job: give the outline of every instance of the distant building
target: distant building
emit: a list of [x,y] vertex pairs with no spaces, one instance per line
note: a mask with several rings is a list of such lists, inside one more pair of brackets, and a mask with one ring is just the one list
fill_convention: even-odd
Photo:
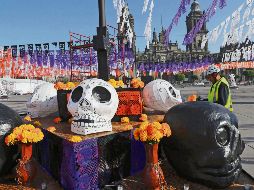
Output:
[[[201,47],[202,37],[208,33],[205,22],[201,30],[197,35],[193,43],[186,46],[186,50],[181,50],[178,45],[178,42],[168,42],[168,46],[164,44],[166,30],[162,27],[160,32],[158,36],[154,27],[152,38],[152,40],[149,44],[149,49],[146,47],[143,53],[138,52],[137,56],[137,60],[140,64],[141,62],[146,63],[161,63],[170,62],[174,61],[174,62],[186,60],[191,59],[202,59],[204,56],[209,54],[208,47],[208,42],[203,49]],[[195,0],[191,5],[191,9],[190,13],[186,16],[186,23],[187,33],[193,28],[198,20],[203,16],[204,12],[201,11],[199,3]]]

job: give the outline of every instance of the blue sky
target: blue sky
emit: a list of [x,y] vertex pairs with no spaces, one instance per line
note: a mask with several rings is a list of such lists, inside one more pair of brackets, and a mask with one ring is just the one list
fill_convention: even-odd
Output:
[[[1,28],[0,33],[0,46],[9,45],[20,45],[32,43],[41,43],[65,41],[69,41],[69,31],[91,36],[96,34],[96,28],[98,25],[98,0],[0,0],[0,24]],[[154,0],[154,4],[152,27],[153,29],[155,27],[158,33],[161,29],[161,17],[162,19],[162,23],[165,29],[170,24],[172,19],[175,14],[180,3],[180,0]],[[135,31],[137,36],[143,36],[146,20],[148,16],[148,12],[142,16],[143,0],[127,0],[129,8],[135,19]],[[209,30],[211,30],[233,13],[245,0],[227,0],[227,5],[223,10],[217,9],[215,17],[214,15],[207,25]],[[178,25],[173,28],[170,38],[173,41],[178,41],[181,48],[185,50],[185,47],[181,46],[184,36],[186,33],[185,21],[186,15],[189,12],[190,8],[189,6],[186,13],[180,18]],[[116,27],[116,11],[113,6],[113,0],[105,0],[106,4],[106,23]],[[142,51],[145,47],[146,43],[144,37],[137,37],[137,47]],[[199,0],[200,5],[202,10],[206,10],[212,2],[212,0]],[[219,51],[221,40],[218,40],[216,44],[209,46],[209,49],[213,52]]]

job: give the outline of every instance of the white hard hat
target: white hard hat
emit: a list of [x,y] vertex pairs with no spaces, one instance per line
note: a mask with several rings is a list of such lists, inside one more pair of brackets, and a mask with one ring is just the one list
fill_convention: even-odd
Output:
[[217,67],[217,66],[213,64],[209,66],[207,70],[207,75],[209,75],[213,73],[219,73],[220,71],[219,67]]

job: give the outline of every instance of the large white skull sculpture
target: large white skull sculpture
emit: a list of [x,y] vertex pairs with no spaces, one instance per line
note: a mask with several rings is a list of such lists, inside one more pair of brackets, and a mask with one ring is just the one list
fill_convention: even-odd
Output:
[[111,120],[114,116],[117,110],[119,101],[117,93],[113,86],[106,82],[100,79],[92,78],[94,79],[89,79],[85,80],[78,85],[71,93],[71,95],[67,107],[69,111],[73,116],[73,120],[71,126],[71,131],[75,133],[85,135],[105,131],[112,131],[112,127]]
[[166,112],[173,106],[182,102],[180,91],[174,88],[168,81],[160,79],[158,79],[152,81],[145,86],[143,92],[143,98],[145,106],[149,108],[154,110]]
[[54,84],[50,83],[45,83],[36,87],[33,94],[26,104],[28,114],[33,118],[40,117],[44,117],[49,115],[58,111],[57,94],[57,90],[54,88]]

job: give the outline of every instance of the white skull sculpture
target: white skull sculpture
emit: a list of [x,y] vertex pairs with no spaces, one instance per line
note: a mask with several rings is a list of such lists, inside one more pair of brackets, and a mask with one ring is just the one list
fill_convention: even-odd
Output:
[[44,117],[49,115],[58,111],[57,95],[57,91],[54,87],[54,84],[50,83],[45,83],[36,87],[33,94],[26,104],[27,108],[27,113],[33,118],[40,117]]
[[69,111],[72,115],[73,119],[71,126],[71,131],[75,133],[85,135],[105,131],[112,131],[112,127],[111,120],[114,116],[117,110],[119,101],[117,93],[113,86],[106,82],[100,79],[92,78],[94,79],[89,79],[85,80],[78,85],[71,93],[69,101],[67,107]]
[[154,110],[166,112],[173,106],[182,102],[180,91],[174,88],[168,81],[160,79],[158,79],[152,81],[145,86],[143,92],[143,98],[145,106],[149,108]]

